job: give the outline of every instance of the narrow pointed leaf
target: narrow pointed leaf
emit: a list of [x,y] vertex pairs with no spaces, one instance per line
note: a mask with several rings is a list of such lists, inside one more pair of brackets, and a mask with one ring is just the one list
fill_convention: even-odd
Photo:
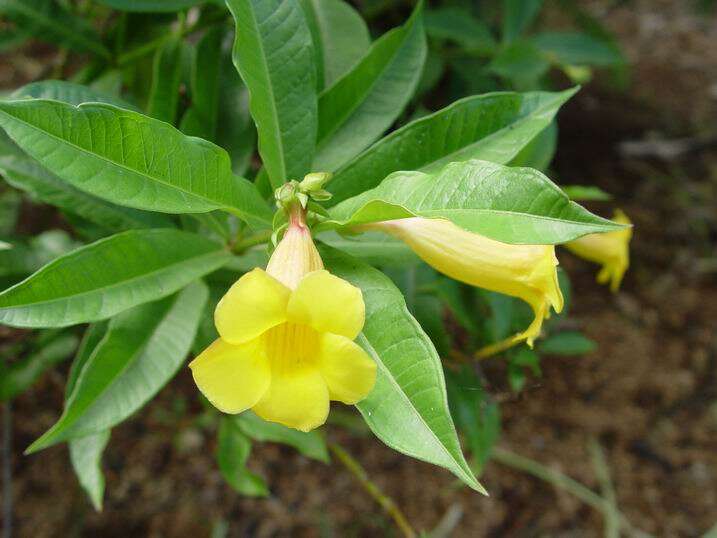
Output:
[[344,165],[335,175],[328,187],[334,196],[329,204],[335,204],[376,186],[390,173],[400,170],[436,171],[450,162],[479,159],[506,165],[539,133],[545,129],[560,108],[577,90],[572,89],[560,93],[538,92],[523,93],[504,92],[473,96],[460,100],[433,114],[415,121],[393,132]]
[[170,295],[196,279],[219,268],[230,260],[230,255],[222,246],[195,234],[166,229],[127,231],[80,248],[53,261],[23,281],[0,294],[0,323],[18,327],[59,327],[105,319],[134,306]]
[[28,157],[0,157],[0,172],[9,184],[29,194],[32,198],[78,215],[110,231],[120,231],[138,228],[163,227],[173,227],[174,225],[168,216],[115,205],[78,189],[54,175]]
[[185,44],[176,36],[166,41],[156,52],[154,59],[152,81],[147,108],[148,115],[171,124],[175,122],[179,100],[179,90],[182,72],[182,57]]
[[139,306],[118,316],[111,321],[107,331],[83,367],[68,399],[63,414],[56,424],[28,448],[27,452],[32,453],[62,441],[102,432],[124,420],[145,404],[172,378],[183,363],[196,333],[201,313],[208,298],[208,288],[200,282],[195,282],[173,297]]
[[301,0],[313,38],[316,57],[318,89],[329,87],[359,61],[370,47],[370,35],[365,22],[359,13],[345,1],[341,0]]
[[475,490],[486,493],[475,478],[462,453],[457,434],[449,411],[444,376],[440,360],[431,341],[408,311],[403,296],[387,276],[375,269],[336,250],[324,246],[321,250],[324,261],[331,272],[347,280],[362,290],[366,308],[366,319],[363,331],[357,341],[376,361],[378,368],[377,384],[367,398],[356,405],[373,432],[389,446],[405,454],[446,468]]
[[259,152],[274,187],[278,187],[289,179],[300,179],[309,172],[315,147],[317,123],[317,106],[314,58],[312,39],[304,14],[298,0],[226,0],[236,22],[236,34],[233,54],[234,62],[250,92],[250,109],[259,134]]
[[90,103],[75,106],[55,101],[36,99],[0,102],[0,125],[19,146],[57,176],[84,191],[124,206],[169,213],[198,213],[221,209],[233,212],[250,223],[259,226],[271,223],[271,211],[251,183],[232,174],[229,157],[221,148],[203,140],[186,136],[170,125],[135,112],[118,108],[108,104]]
[[374,43],[365,57],[319,97],[319,113],[318,146],[313,166],[314,170],[333,171],[367,147],[385,132],[401,113],[413,94],[420,79],[426,55],[426,42],[422,21],[422,3],[419,4],[410,19],[401,27],[388,32]]
[[236,491],[244,495],[263,497],[268,496],[269,490],[264,480],[247,469],[246,464],[251,451],[251,441],[239,428],[231,417],[223,416],[220,420],[218,436],[217,461],[221,474],[230,486]]
[[508,243],[531,244],[551,244],[565,242],[586,234],[616,230],[624,227],[591,213],[568,198],[559,188],[540,172],[529,168],[512,168],[483,161],[471,161],[451,163],[438,173],[430,174],[419,172],[397,172],[389,176],[376,188],[342,202],[329,212],[333,220],[323,224],[323,228],[338,225],[348,226],[418,216],[429,218],[446,218],[466,230]]
[[105,430],[98,433],[74,439],[69,442],[70,458],[73,469],[83,489],[90,499],[96,511],[101,511],[102,507],[105,485],[105,479],[101,467],[102,454],[110,438],[110,430]]

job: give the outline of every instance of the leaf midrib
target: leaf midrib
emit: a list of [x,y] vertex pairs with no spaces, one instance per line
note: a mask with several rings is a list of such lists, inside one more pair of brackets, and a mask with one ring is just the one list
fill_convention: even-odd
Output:
[[[376,350],[364,333],[362,333],[363,340],[369,348],[372,355],[377,358],[374,360],[378,363],[380,368],[384,371],[391,384],[396,390],[416,413],[425,428],[440,447],[444,454],[448,456],[448,459],[454,463],[464,476],[471,483],[477,483],[473,477],[466,473],[461,464],[438,437],[431,427],[428,424],[422,414],[395,379],[392,373],[380,358],[380,354]],[[404,449],[405,452],[411,452],[410,450]],[[406,312],[404,306],[404,313]]]
[[[232,206],[226,206],[224,203],[188,190],[177,185],[168,182],[162,178],[155,177],[99,154],[92,152],[28,122],[13,115],[0,108],[0,114],[1,114],[21,124],[61,143],[68,146],[85,155],[110,164],[146,179],[177,190],[184,194],[215,205],[214,209],[221,209],[229,207],[241,211],[239,208]],[[80,110],[83,108],[90,108],[95,103],[84,103],[78,106],[71,105],[58,101],[54,101],[55,102]],[[26,104],[22,101],[7,101],[8,104],[19,103]],[[119,108],[105,103],[97,103],[103,106],[108,106],[114,108]],[[43,99],[40,101],[53,102],[54,100]]]
[[[135,281],[145,279],[174,267],[180,266],[188,262],[194,262],[220,254],[224,251],[221,248],[216,251],[211,252],[195,257],[186,259],[181,262],[166,266],[162,268],[118,282],[109,285],[79,293],[41,301],[29,302],[13,306],[0,307],[0,317],[4,311],[10,311],[30,306],[35,307],[45,304],[50,304],[101,292],[104,292],[113,288],[122,286]],[[8,293],[28,280],[26,279],[11,288],[7,290]],[[0,296],[1,299],[5,293],[1,293]]]

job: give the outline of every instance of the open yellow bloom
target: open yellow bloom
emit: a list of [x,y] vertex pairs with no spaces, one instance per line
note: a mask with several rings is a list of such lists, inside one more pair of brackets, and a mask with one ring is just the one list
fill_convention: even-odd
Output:
[[525,340],[530,346],[540,333],[543,320],[549,316],[551,306],[559,313],[563,308],[563,298],[559,287],[556,268],[558,263],[553,245],[515,245],[503,243],[465,230],[445,219],[429,219],[416,217],[371,224],[364,227],[385,231],[404,241],[424,261],[440,272],[456,280],[489,290],[520,298],[530,305],[534,313],[534,320],[526,330],[511,338],[510,345]]
[[214,406],[225,413],[239,413],[250,408],[262,418],[307,432],[324,423],[328,415],[330,399],[353,404],[365,398],[375,383],[377,365],[354,341],[364,325],[364,303],[360,289],[324,270],[322,261],[305,226],[293,223],[276,249],[265,271],[257,268],[242,276],[228,291],[218,304],[215,313],[215,323],[220,337],[189,364],[195,381],[201,391]]
[[[618,231],[595,234],[590,234],[565,244],[566,249],[585,259],[603,265],[598,273],[597,280],[601,285],[609,282],[611,291],[616,292],[619,288],[622,279],[629,266],[629,245],[632,235],[632,227],[627,227]],[[625,213],[618,209],[613,216],[613,221],[622,224],[631,224],[630,220]]]

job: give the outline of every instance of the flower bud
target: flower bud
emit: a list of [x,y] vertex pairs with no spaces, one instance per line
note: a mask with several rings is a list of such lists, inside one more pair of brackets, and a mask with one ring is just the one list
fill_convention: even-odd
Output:
[[[609,283],[612,292],[616,292],[619,288],[622,279],[629,266],[629,245],[632,235],[632,227],[627,227],[618,231],[602,233],[590,234],[565,244],[566,248],[575,254],[585,259],[603,265],[597,276],[597,281],[602,284]],[[618,209],[615,213],[612,220],[617,223],[624,224],[631,224],[630,220],[625,213]]]
[[553,245],[515,245],[503,243],[465,230],[445,219],[408,218],[371,224],[364,227],[384,231],[402,240],[421,258],[436,270],[456,280],[489,290],[520,298],[531,306],[535,317],[530,326],[512,339],[514,343],[525,339],[530,346],[540,333],[543,319],[549,317],[551,305],[558,313],[563,309],[563,298],[559,287],[556,268],[558,263]]

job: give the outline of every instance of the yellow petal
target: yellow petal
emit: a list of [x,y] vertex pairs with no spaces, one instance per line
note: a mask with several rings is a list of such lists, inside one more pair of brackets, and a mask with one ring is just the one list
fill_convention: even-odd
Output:
[[331,274],[325,270],[319,270],[306,275],[292,293],[287,306],[287,316],[292,321],[308,325],[320,332],[328,332],[341,335],[353,340],[359,333],[363,327],[365,316],[365,308],[362,296],[361,290],[342,279]]
[[295,429],[307,432],[320,426],[325,422],[329,411],[329,392],[325,381],[317,369],[312,365],[288,369],[272,370],[271,383],[263,398],[252,407],[253,411],[262,418],[268,421],[276,422]]
[[233,344],[240,344],[254,339],[270,328],[286,321],[286,309],[291,290],[261,269],[257,268],[242,276],[227,292],[217,305],[215,312],[215,325],[222,339]]
[[240,345],[232,345],[218,339],[189,364],[195,382],[200,390],[215,407],[226,413],[236,414],[251,408],[266,392],[270,383],[270,364],[255,341]]
[[320,339],[318,360],[321,373],[326,381],[330,392],[330,398],[348,404],[354,404],[365,398],[374,386],[376,378],[376,364],[359,345],[345,337],[324,332]]

